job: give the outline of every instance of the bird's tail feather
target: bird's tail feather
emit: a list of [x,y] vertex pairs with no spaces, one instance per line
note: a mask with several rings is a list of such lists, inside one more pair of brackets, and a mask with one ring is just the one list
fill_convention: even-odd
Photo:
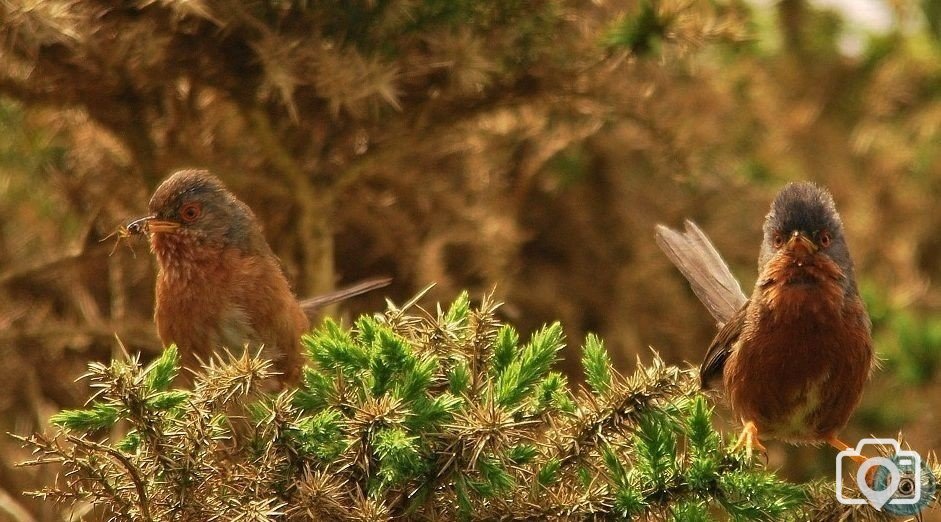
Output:
[[747,298],[727,265],[703,231],[692,221],[686,220],[684,232],[671,229],[662,225],[656,225],[656,242],[689,282],[696,295],[720,325],[725,323],[746,303]]
[[311,315],[324,307],[343,300],[369,292],[373,290],[387,286],[391,283],[392,278],[376,278],[363,281],[341,289],[302,300],[299,303],[302,309],[307,315]]

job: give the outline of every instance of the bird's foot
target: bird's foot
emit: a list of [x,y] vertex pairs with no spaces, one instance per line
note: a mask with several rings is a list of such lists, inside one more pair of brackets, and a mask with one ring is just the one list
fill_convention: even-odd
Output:
[[733,452],[737,451],[744,447],[746,452],[747,459],[751,461],[755,448],[767,459],[767,450],[760,442],[758,436],[758,430],[753,421],[747,421],[736,443],[732,449]]

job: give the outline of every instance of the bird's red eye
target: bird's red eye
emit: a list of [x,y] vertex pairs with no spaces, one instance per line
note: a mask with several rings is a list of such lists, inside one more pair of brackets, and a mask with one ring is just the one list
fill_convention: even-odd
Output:
[[830,234],[826,231],[821,231],[818,236],[818,241],[821,246],[825,248],[829,246],[831,242],[831,238]]
[[196,202],[191,202],[183,205],[179,212],[180,218],[187,223],[192,223],[201,216],[201,205]]
[[784,236],[778,233],[775,233],[773,237],[773,245],[775,248],[779,248],[783,246],[784,244]]

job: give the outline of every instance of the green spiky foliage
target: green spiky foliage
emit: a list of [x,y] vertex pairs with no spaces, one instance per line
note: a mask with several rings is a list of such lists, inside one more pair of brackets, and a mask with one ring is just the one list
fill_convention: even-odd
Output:
[[192,390],[170,389],[180,362],[174,346],[145,368],[135,360],[91,365],[88,375],[98,392],[86,409],[60,412],[51,421],[62,430],[57,436],[36,435],[23,440],[36,454],[30,465],[61,463],[65,480],[36,494],[62,502],[88,501],[103,507],[114,520],[576,520],[603,518],[619,520],[797,520],[844,516],[879,519],[875,510],[836,505],[831,488],[790,484],[735,452],[712,426],[712,407],[697,390],[693,372],[664,364],[655,354],[627,377],[615,370],[600,338],[588,335],[582,351],[587,387],[576,390],[552,368],[566,340],[558,322],[544,327],[525,339],[496,317],[498,304],[488,297],[473,308],[466,292],[448,307],[426,312],[413,302],[401,307],[389,303],[386,313],[361,317],[349,328],[330,320],[303,339],[310,359],[300,388],[264,393],[271,376],[269,363],[247,354],[216,359],[198,373]]

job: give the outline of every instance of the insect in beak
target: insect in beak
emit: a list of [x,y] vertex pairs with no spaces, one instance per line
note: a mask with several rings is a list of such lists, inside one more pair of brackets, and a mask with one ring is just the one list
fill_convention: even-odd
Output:
[[[140,236],[148,233],[150,222],[155,216],[147,216],[135,220],[125,225],[121,225],[115,231],[101,239],[100,242],[103,242],[113,237],[117,238],[114,245],[109,254],[109,257],[114,254],[119,244],[124,240],[134,236]],[[137,255],[129,244],[128,247],[131,251],[132,255]]]
[[129,223],[124,227],[129,235],[145,235],[149,230],[149,223],[156,217],[152,215],[139,218]]

